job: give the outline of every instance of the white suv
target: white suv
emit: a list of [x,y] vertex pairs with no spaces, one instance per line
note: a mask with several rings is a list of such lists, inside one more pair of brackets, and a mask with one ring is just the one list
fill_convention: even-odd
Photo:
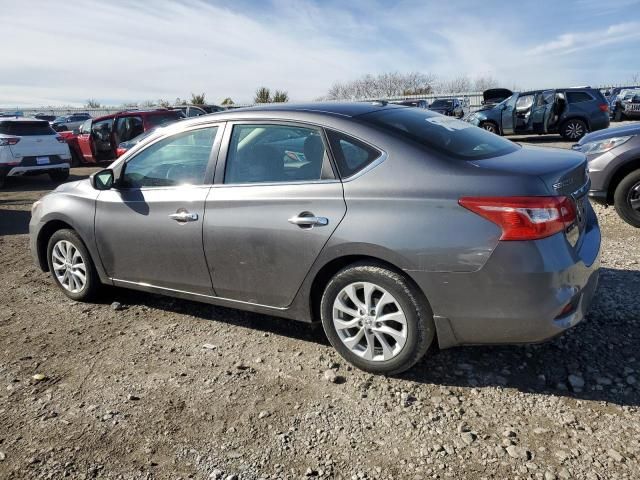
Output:
[[71,157],[69,148],[64,139],[53,130],[47,121],[21,117],[0,118],[0,188],[4,185],[7,176],[13,176],[30,175],[46,173],[50,175],[51,179],[58,182],[66,180],[69,175]]

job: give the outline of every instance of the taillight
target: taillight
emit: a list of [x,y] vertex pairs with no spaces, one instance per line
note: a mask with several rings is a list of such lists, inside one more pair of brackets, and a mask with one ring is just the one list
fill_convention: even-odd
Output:
[[609,105],[605,103],[606,104],[599,104],[599,109],[603,112],[608,112],[609,110]]
[[532,240],[544,238],[564,230],[573,224],[576,219],[576,211],[574,203],[570,197],[464,197],[459,200],[460,205],[496,224],[502,228],[502,234],[499,240]]
[[59,135],[57,135],[56,138],[59,143],[66,143],[66,139],[63,137]]
[[0,138],[0,146],[4,146],[15,145],[20,141],[20,137],[3,137],[5,138]]

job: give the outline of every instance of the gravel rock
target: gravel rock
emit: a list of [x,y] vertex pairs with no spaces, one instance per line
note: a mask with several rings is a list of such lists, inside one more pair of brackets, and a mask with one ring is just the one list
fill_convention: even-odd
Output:
[[509,445],[506,449],[508,455],[513,458],[522,459],[526,460],[530,458],[531,455],[529,451],[522,447],[514,445]]
[[619,452],[614,449],[610,449],[607,451],[607,455],[612,459],[617,462],[621,462],[625,459],[624,458]]
[[574,390],[581,390],[585,387],[585,382],[581,375],[571,374],[568,377],[568,381],[571,386]]
[[110,306],[113,311],[119,311],[124,309],[123,305],[119,302],[117,301],[113,301]]

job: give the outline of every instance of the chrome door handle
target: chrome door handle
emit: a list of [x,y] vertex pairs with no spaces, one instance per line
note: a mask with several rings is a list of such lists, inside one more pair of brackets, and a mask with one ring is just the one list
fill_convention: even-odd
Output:
[[198,214],[196,213],[192,213],[185,211],[179,211],[177,212],[169,215],[169,218],[179,222],[184,222],[197,221],[198,219]]
[[288,222],[301,227],[324,226],[328,225],[329,221],[326,217],[318,217],[311,215],[307,216],[303,215],[298,215],[288,219]]

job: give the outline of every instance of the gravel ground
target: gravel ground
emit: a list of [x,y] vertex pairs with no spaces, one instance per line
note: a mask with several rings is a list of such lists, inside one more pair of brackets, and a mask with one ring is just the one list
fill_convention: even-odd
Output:
[[[601,283],[588,319],[563,336],[543,345],[512,347],[470,347],[432,352],[408,373],[398,377],[373,376],[350,368],[330,347],[320,329],[303,324],[142,293],[111,289],[100,304],[79,304],[66,299],[31,262],[26,235],[30,204],[54,186],[40,177],[11,181],[0,198],[0,478],[184,478],[210,479],[297,478],[399,478],[640,479],[640,279],[638,231],[621,222],[612,209],[596,208],[603,231]],[[516,139],[568,147],[554,137]],[[74,169],[74,177],[86,176],[91,169]]]

